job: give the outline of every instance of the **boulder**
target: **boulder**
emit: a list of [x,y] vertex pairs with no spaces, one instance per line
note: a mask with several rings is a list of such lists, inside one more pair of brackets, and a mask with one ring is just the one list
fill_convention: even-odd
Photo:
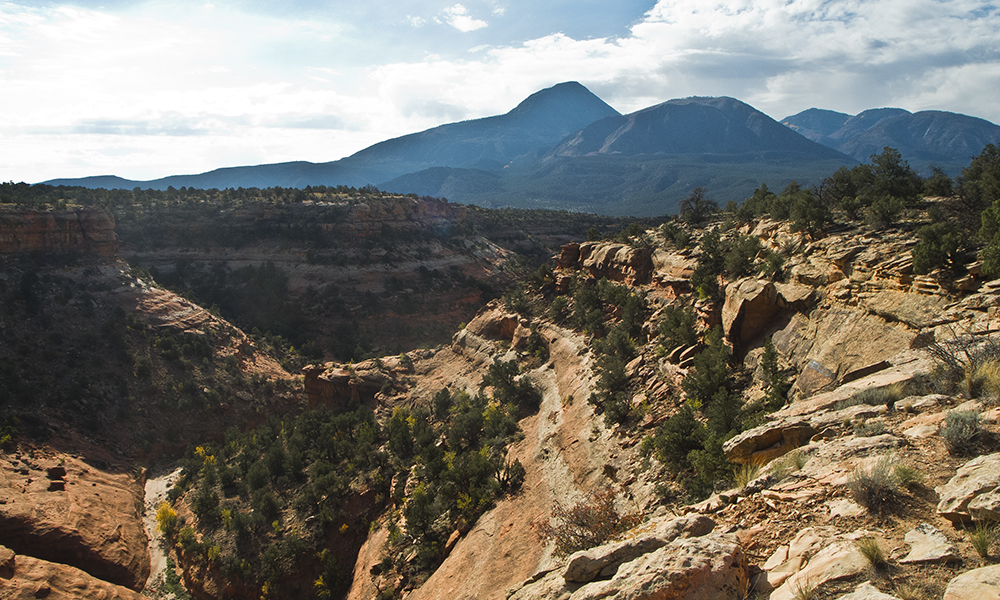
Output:
[[939,563],[960,561],[961,557],[945,535],[928,523],[922,523],[905,535],[905,541],[911,545],[911,549],[907,556],[900,560],[900,563]]
[[745,278],[726,287],[726,298],[722,311],[723,330],[727,338],[737,344],[748,342],[767,329],[781,308],[778,304],[778,296],[774,283],[753,278]]
[[869,581],[860,584],[852,593],[843,595],[836,600],[900,600],[896,597],[882,592]]
[[960,468],[947,484],[935,488],[940,498],[937,508],[938,514],[957,524],[965,523],[971,520],[970,504],[976,497],[986,493],[998,491],[1000,487],[1000,452],[972,459]]
[[725,442],[723,446],[726,457],[729,461],[746,464],[755,463],[762,464],[779,457],[807,443],[818,431],[805,419],[772,421],[746,431]]
[[622,244],[602,242],[585,242],[579,246],[579,266],[595,279],[606,278],[612,281],[618,281],[633,285],[649,283],[653,269],[652,252],[650,248],[635,248]]
[[804,568],[789,578],[777,589],[770,595],[770,600],[792,600],[797,597],[798,591],[812,586],[817,587],[828,581],[853,577],[862,573],[868,568],[869,563],[860,553],[855,546],[854,540],[841,540],[828,545],[811,559]]
[[993,565],[972,570],[957,576],[949,582],[942,600],[1000,600],[1000,565]]
[[838,600],[900,600],[896,597],[882,592],[876,588],[869,582],[865,582],[858,586],[854,592],[839,597]]
[[611,579],[589,582],[571,595],[572,600],[596,600],[604,598],[694,600],[741,600],[746,597],[749,586],[749,576],[745,554],[737,536],[724,534],[710,534],[705,536],[676,540],[657,550],[622,565]]
[[993,491],[977,495],[974,499],[970,501],[968,506],[970,515],[974,520],[981,521],[1000,521],[1000,490]]
[[688,516],[679,518],[656,521],[632,533],[627,540],[607,544],[575,553],[570,557],[562,576],[568,581],[584,583],[591,581],[606,571],[608,576],[623,563],[628,562],[664,546],[679,537],[695,537],[708,534],[716,525],[711,518],[704,516]]

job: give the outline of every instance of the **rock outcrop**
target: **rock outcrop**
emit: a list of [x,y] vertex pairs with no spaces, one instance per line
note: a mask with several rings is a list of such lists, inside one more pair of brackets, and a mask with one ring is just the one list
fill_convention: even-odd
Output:
[[971,521],[973,517],[974,504],[980,496],[1000,490],[1000,453],[975,457],[957,470],[954,477],[936,490],[940,498],[937,510],[938,514],[957,524]]
[[84,571],[93,577],[127,588],[141,590],[150,572],[146,534],[141,519],[144,493],[141,481],[131,475],[106,472],[70,456],[39,458],[16,454],[4,460],[0,469],[0,529],[3,533],[3,543],[16,553],[55,563],[62,563]]
[[0,255],[28,253],[60,254],[78,254],[113,257],[118,251],[118,238],[115,232],[115,221],[108,211],[97,209],[55,210],[44,211],[21,209],[5,209],[0,212]]
[[561,269],[580,269],[597,279],[606,278],[612,281],[624,282],[630,285],[649,283],[654,267],[652,250],[646,247],[634,248],[624,244],[601,242],[585,242],[581,244],[571,243],[563,246],[557,263]]
[[704,600],[737,600],[745,597],[749,586],[749,578],[746,557],[737,536],[706,532],[712,527],[712,521],[703,517],[689,517],[680,519],[660,519],[644,526],[620,542],[608,544],[572,555],[564,567],[539,573],[507,593],[510,600],[595,600],[601,598]]
[[51,562],[24,555],[16,555],[4,546],[0,546],[0,596],[6,600],[35,600],[39,598],[50,598],[54,600],[77,600],[90,599],[113,600],[139,600],[144,597],[135,591],[98,579],[79,569],[63,564]]

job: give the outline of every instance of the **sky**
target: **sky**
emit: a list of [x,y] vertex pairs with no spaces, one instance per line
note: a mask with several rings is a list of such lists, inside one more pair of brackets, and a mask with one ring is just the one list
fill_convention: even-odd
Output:
[[450,122],[505,113],[533,92],[566,81],[579,81],[623,114],[686,96],[732,96],[779,120],[813,106],[852,114],[875,107],[955,111],[1000,123],[1000,7],[978,0],[607,0],[217,0],[213,2],[144,0],[0,1],[0,181],[39,182],[50,178],[113,174],[139,181],[224,167],[302,160],[325,162],[345,157],[376,142]]

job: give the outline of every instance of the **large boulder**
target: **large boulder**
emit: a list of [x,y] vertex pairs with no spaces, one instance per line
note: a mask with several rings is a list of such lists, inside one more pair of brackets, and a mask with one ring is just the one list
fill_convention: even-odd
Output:
[[1000,452],[974,458],[958,469],[949,482],[935,489],[940,498],[937,510],[938,514],[958,525],[972,520],[970,505],[979,495],[1000,491]]
[[607,598],[638,600],[668,599],[675,600],[741,600],[747,596],[749,581],[746,557],[737,536],[724,534],[711,534],[706,536],[675,540],[666,546],[622,565],[610,579],[591,582],[583,586],[571,596],[572,600],[595,600]]
[[773,421],[748,430],[725,442],[724,451],[727,459],[732,462],[747,464],[763,464],[808,443],[817,432],[807,419],[798,419]]
[[993,565],[972,570],[957,576],[949,582],[942,600],[1000,600],[1000,565]]
[[660,548],[680,537],[695,537],[708,534],[714,527],[714,521],[706,516],[687,516],[674,519],[656,521],[634,532],[624,541],[610,543],[573,554],[563,572],[563,578],[569,581],[584,583],[592,581],[603,573],[610,575],[622,564]]
[[751,340],[767,329],[781,309],[778,302],[778,294],[774,283],[747,277],[726,287],[726,299],[722,311],[723,330],[728,339],[737,344],[745,343]]
[[635,248],[622,244],[599,242],[585,242],[579,246],[578,264],[580,268],[596,279],[606,278],[612,281],[618,281],[633,285],[644,284],[650,281],[653,269],[652,251],[648,248]]
[[868,561],[859,553],[853,540],[842,540],[831,543],[809,560],[806,566],[789,578],[777,589],[770,595],[770,600],[794,600],[797,596],[800,589],[820,586],[828,581],[853,577],[866,571],[869,565]]

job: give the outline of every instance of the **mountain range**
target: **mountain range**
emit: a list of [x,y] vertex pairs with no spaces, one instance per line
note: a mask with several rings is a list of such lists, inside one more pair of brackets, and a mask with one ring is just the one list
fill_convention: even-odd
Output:
[[337,161],[316,163],[302,161],[218,169],[201,174],[172,176],[150,181],[134,181],[112,176],[49,180],[47,184],[110,188],[242,188],[373,185],[387,191],[444,197],[454,201],[492,207],[556,208],[619,215],[655,215],[674,212],[678,203],[696,186],[703,186],[719,203],[746,198],[763,181],[776,190],[793,180],[805,185],[816,183],[839,167],[865,161],[886,146],[895,146],[918,171],[935,165],[954,176],[988,143],[1000,143],[1000,126],[966,115],[937,111],[909,112],[902,109],[871,109],[854,116],[822,109],[809,109],[778,122],[749,105],[729,97],[694,97],[671,100],[623,116],[580,83],[566,82],[534,93],[507,114],[443,125],[424,131],[383,141]]
[[901,108],[883,108],[866,110],[854,116],[833,111],[812,108],[782,120],[783,124],[814,141],[839,151],[860,161],[865,161],[887,145],[898,149],[911,166],[921,172],[929,171],[931,167],[937,167],[952,176],[957,175],[987,144],[1000,142],[1000,127],[986,120],[957,113],[930,110],[913,113]]

